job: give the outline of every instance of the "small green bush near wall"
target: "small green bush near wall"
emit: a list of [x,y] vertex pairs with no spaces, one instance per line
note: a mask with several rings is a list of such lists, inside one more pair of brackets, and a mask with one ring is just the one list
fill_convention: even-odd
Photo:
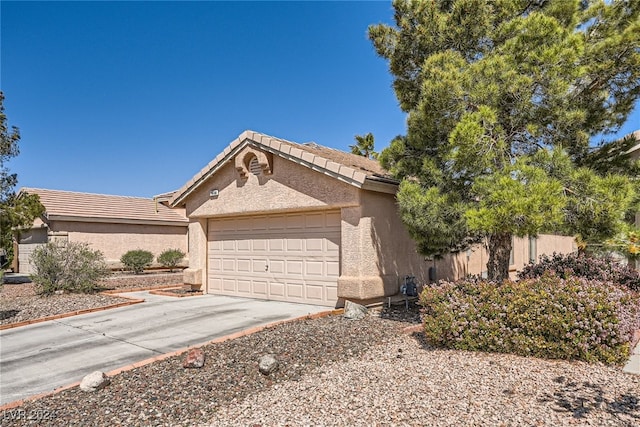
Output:
[[139,250],[131,250],[121,256],[120,260],[123,265],[128,269],[132,271],[136,274],[140,274],[143,273],[145,267],[149,267],[152,263],[154,259],[154,255],[150,251],[143,250],[137,249]]
[[88,293],[95,292],[98,288],[97,281],[108,275],[109,271],[102,253],[96,250],[92,250],[88,244],[73,242],[52,242],[35,249],[31,256],[31,261],[35,271],[31,278],[36,286],[36,291],[40,294],[51,294],[57,291],[63,291],[77,293]]
[[629,355],[631,338],[634,330],[640,326],[640,295],[611,284],[571,277],[564,279],[548,274],[536,279],[523,280],[519,282],[506,281],[501,284],[479,281],[442,282],[435,286],[425,288],[420,297],[423,308],[424,328],[427,340],[438,347],[476,351],[502,352],[543,358],[570,359],[617,364],[624,363]]
[[185,253],[178,249],[167,249],[160,254],[157,258],[158,263],[170,269],[171,273],[175,267],[181,263],[185,256]]

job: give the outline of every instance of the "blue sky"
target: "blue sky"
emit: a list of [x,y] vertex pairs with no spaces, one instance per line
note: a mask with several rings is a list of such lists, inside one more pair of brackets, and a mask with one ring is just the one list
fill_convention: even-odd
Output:
[[[386,62],[377,56],[365,33],[369,24],[392,21],[393,9],[388,1],[328,2],[0,2],[1,33],[0,87],[5,93],[5,108],[10,123],[21,130],[20,155],[9,163],[10,171],[18,173],[19,186],[148,197],[179,188],[243,131],[249,129],[298,142],[313,142],[347,151],[356,134],[374,133],[378,150],[386,146],[394,136],[405,133],[405,117],[398,108]],[[637,110],[619,133],[623,135],[640,128],[640,114]]]

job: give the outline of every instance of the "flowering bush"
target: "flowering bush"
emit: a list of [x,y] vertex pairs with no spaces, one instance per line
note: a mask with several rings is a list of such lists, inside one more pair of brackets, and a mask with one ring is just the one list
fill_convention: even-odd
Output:
[[583,254],[570,254],[564,255],[555,253],[551,256],[543,255],[537,264],[528,264],[518,275],[518,279],[528,279],[541,277],[547,272],[553,272],[561,278],[577,277],[604,282],[611,282],[628,288],[636,291],[640,291],[640,272],[634,270],[630,267],[619,263],[609,258],[599,258],[593,257]]
[[611,364],[623,363],[628,358],[633,331],[640,326],[640,298],[638,294],[610,284],[572,277],[567,279],[548,274],[539,278],[499,284],[477,281],[441,282],[435,286],[424,288],[419,300],[423,306],[423,318],[426,337],[431,344],[441,347],[465,350],[499,352],[544,358],[573,359]]

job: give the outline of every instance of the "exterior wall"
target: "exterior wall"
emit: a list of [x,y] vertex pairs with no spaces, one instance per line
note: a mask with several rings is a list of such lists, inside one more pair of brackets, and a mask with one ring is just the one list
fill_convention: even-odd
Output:
[[58,221],[53,221],[50,225],[49,234],[51,238],[60,237],[65,234],[70,242],[81,242],[88,243],[95,250],[100,250],[111,268],[121,268],[120,257],[129,250],[142,249],[152,252],[156,257],[166,249],[180,249],[187,254],[187,226],[181,226],[125,224]]
[[342,208],[342,274],[339,280],[339,297],[366,300],[397,294],[405,275],[414,275],[419,283],[427,280],[429,266],[424,257],[417,253],[414,243],[399,218],[395,199],[393,195],[368,191],[361,191],[361,207]]
[[[542,254],[550,255],[554,253],[569,253],[577,251],[574,238],[569,236],[549,235],[540,234],[535,240],[535,244],[531,246],[529,237],[521,238],[515,237],[513,243],[513,261],[510,266],[510,277],[514,279],[519,271],[532,260],[537,261]],[[471,275],[485,277],[487,271],[486,264],[488,260],[488,252],[483,244],[478,244],[467,251],[456,254],[450,254],[442,259],[430,262],[435,266],[435,273],[429,281],[446,280],[456,280]]]
[[[192,219],[188,228],[188,260],[189,264],[188,268],[183,271],[183,284],[190,285],[194,288],[201,288],[203,284],[207,285],[207,258],[208,254],[207,237],[208,232],[207,227],[208,219]],[[204,289],[206,293],[209,289]]]
[[[201,218],[242,214],[325,208],[337,208],[357,205],[357,188],[277,156],[273,156],[273,165],[272,174],[257,176],[249,173],[246,179],[241,178],[233,163],[226,164],[203,185],[186,199],[186,213],[189,218]],[[220,194],[214,198],[209,195],[215,188]]]

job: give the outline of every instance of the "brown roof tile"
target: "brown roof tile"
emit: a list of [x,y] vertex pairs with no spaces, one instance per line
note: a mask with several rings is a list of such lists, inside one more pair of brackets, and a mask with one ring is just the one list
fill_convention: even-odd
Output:
[[46,215],[51,218],[60,217],[92,218],[100,220],[127,221],[146,223],[163,222],[188,223],[188,219],[177,212],[152,199],[133,197],[97,194],[34,188],[25,188],[20,189],[21,193],[37,194],[46,209]]

